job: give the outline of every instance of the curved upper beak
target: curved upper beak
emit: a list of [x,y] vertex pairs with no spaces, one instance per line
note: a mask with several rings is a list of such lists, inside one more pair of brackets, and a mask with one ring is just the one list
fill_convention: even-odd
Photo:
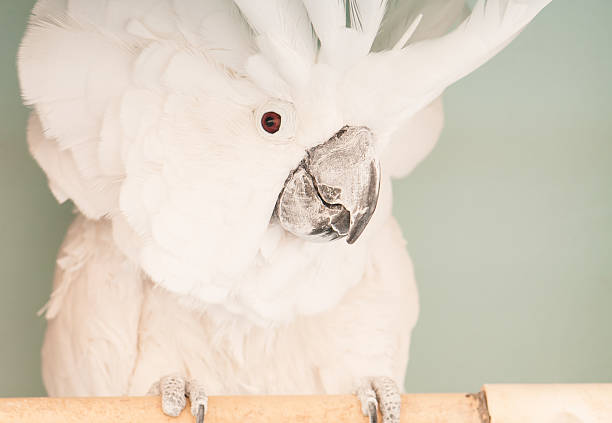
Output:
[[373,134],[368,128],[345,126],[327,141],[308,150],[305,157],[289,176],[276,204],[275,213],[284,228],[300,237],[313,240],[321,239],[326,240],[347,237],[347,242],[352,243],[357,240],[367,225],[375,210],[379,194],[380,180],[380,165],[375,150],[375,142]]

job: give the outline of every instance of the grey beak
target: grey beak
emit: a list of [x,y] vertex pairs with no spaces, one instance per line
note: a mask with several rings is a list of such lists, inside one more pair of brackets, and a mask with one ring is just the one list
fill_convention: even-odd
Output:
[[380,165],[376,155],[373,133],[366,127],[347,127],[343,128],[327,141],[308,150],[306,156],[288,177],[278,199],[274,213],[284,228],[297,236],[311,240],[330,240],[346,236],[349,244],[354,243],[365,229],[376,207],[380,184]]

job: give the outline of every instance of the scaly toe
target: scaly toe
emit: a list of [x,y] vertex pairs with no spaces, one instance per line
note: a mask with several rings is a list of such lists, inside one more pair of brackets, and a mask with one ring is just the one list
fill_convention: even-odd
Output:
[[208,398],[206,394],[204,386],[195,379],[191,379],[187,382],[186,391],[188,396],[189,396],[191,404],[191,414],[197,418],[197,423],[201,423],[206,412],[208,407]]
[[179,415],[186,406],[186,386],[184,378],[176,375],[172,375],[161,378],[159,386],[162,398],[162,410],[167,415],[175,417]]
[[400,419],[401,396],[398,388],[395,382],[390,377],[378,377],[371,380],[373,389],[376,393],[380,410],[383,417],[383,423],[399,423]]
[[400,419],[400,414],[401,398],[399,390],[395,382],[390,377],[375,377],[364,380],[360,385],[356,392],[361,404],[363,414],[370,417],[370,423],[377,423],[377,416],[376,412],[379,408],[383,419],[383,423],[399,423]]
[[356,394],[361,404],[361,410],[364,416],[370,416],[370,421],[376,421],[376,412],[378,408],[378,403],[376,398],[376,394],[372,386],[370,378],[362,381],[357,389]]

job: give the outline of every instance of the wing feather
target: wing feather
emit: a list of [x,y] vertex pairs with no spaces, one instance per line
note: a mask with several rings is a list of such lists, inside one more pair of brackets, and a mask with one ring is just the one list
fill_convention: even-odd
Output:
[[71,226],[60,251],[51,299],[45,308],[48,325],[42,352],[42,365],[43,377],[48,393],[53,396],[96,396],[128,394],[130,377],[138,355],[138,330],[142,294],[142,284],[137,267],[129,263],[113,246],[109,222],[95,222],[79,216]]

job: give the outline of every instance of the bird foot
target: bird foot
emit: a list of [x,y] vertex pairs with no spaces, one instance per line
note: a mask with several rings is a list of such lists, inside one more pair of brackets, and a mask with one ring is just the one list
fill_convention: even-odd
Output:
[[395,382],[390,377],[373,377],[364,379],[357,389],[356,394],[361,403],[361,406],[364,416],[369,416],[369,423],[378,423],[378,419],[377,410],[380,409],[383,420],[383,423],[400,423],[400,411],[401,399],[400,392]]
[[175,417],[179,415],[186,406],[186,398],[190,398],[191,407],[190,407],[192,415],[196,418],[196,423],[203,423],[208,405],[208,398],[205,392],[203,385],[194,379],[190,379],[177,375],[169,375],[163,377],[157,382],[153,384],[148,393],[150,395],[161,395],[162,409],[166,415]]

